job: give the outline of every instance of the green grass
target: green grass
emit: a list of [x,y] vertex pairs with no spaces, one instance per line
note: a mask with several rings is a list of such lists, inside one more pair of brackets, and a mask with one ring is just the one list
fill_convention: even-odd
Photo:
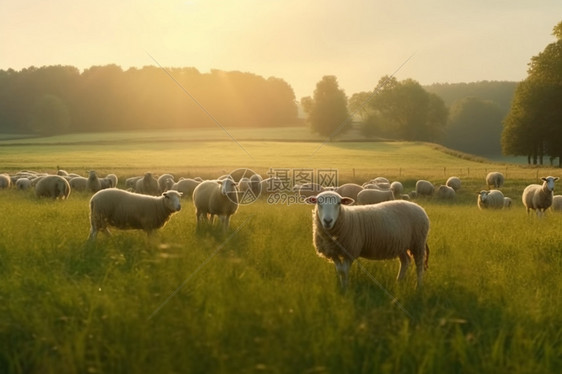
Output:
[[[105,167],[107,171],[134,173],[146,169],[149,161],[156,172],[196,170],[219,175],[222,170],[242,165],[256,168],[281,167],[340,167],[345,178],[379,175],[399,176],[409,190],[422,175],[437,183],[452,171],[470,169],[470,175],[463,175],[463,187],[455,202],[447,204],[431,200],[418,200],[430,216],[430,259],[423,292],[416,292],[415,272],[410,268],[404,282],[397,284],[398,261],[359,261],[352,266],[349,289],[344,295],[339,290],[334,266],[315,254],[311,241],[311,206],[268,204],[265,199],[241,207],[232,220],[231,230],[224,236],[214,227],[196,233],[194,209],[190,201],[150,240],[143,232],[114,230],[111,238],[100,235],[96,243],[88,243],[88,194],[72,193],[68,201],[37,200],[30,191],[0,190],[0,233],[0,372],[21,373],[254,373],[426,373],[473,372],[557,373],[562,364],[562,252],[559,241],[562,216],[550,213],[542,221],[526,214],[519,200],[522,190],[538,171],[502,165],[510,174],[503,192],[514,199],[515,207],[503,212],[478,211],[475,192],[483,187],[483,172],[498,165],[458,159],[426,145],[403,143],[329,143],[318,152],[323,158],[308,157],[313,143],[243,142],[255,159],[245,160],[245,153],[227,143],[206,142],[185,150],[156,143],[143,144],[144,153],[132,154],[134,146],[89,146],[87,158],[68,158],[72,145],[0,147],[0,159],[17,169],[52,168],[58,164],[67,168]],[[224,166],[197,154],[211,150]]]

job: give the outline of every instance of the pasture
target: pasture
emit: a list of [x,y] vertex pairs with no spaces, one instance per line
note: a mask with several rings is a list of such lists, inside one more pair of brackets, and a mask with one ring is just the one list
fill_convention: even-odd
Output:
[[[455,201],[448,204],[430,199],[417,199],[431,219],[429,266],[421,293],[415,290],[415,273],[411,267],[403,283],[395,282],[399,261],[357,261],[352,265],[349,290],[340,293],[334,266],[315,254],[311,241],[311,206],[263,199],[242,207],[232,218],[230,231],[224,235],[212,227],[196,234],[194,209],[189,199],[183,200],[183,207],[153,239],[141,232],[112,230],[112,238],[100,235],[96,243],[88,243],[88,193],[72,193],[67,201],[38,200],[31,191],[0,190],[0,228],[0,372],[29,373],[210,373],[392,373],[495,372],[558,373],[562,364],[562,246],[560,242],[561,215],[549,212],[543,221],[526,215],[520,199],[523,188],[545,174],[559,176],[558,169],[540,170],[460,158],[424,143],[330,143],[324,144],[276,141],[183,141],[89,142],[82,138],[72,142],[57,141],[39,146],[27,140],[17,145],[0,142],[0,172],[27,169],[55,172],[57,166],[83,174],[94,167],[100,174],[115,172],[121,179],[148,171],[209,178],[240,167],[249,167],[261,173],[286,168],[336,169],[340,183],[365,180],[380,175],[403,182],[408,192],[421,177],[440,185],[451,175],[460,176],[464,184]],[[503,192],[515,201],[511,210],[479,211],[476,207],[476,193],[484,187],[484,174],[493,169],[508,174]]]

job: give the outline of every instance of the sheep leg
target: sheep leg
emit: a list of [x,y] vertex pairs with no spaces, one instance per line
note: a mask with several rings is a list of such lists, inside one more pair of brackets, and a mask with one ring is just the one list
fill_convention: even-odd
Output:
[[347,289],[348,281],[348,274],[350,266],[351,266],[352,260],[346,257],[343,258],[343,262],[337,257],[333,258],[336,268],[336,270],[338,274],[342,291],[344,291]]
[[398,272],[397,280],[400,281],[404,278],[405,275],[410,262],[410,257],[408,253],[404,252],[399,255],[400,265],[399,274]]
[[220,216],[220,218],[223,228],[223,230],[225,233],[228,229],[229,225],[229,220],[230,216],[226,215],[222,216]]

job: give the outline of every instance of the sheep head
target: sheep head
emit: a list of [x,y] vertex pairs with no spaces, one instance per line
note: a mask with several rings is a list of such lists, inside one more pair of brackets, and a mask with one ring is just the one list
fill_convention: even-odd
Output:
[[316,214],[323,227],[328,230],[333,228],[339,216],[342,204],[345,205],[350,205],[354,203],[354,199],[347,197],[343,197],[333,191],[325,191],[315,196],[311,196],[305,199],[306,204],[316,204]]
[[555,183],[559,178],[557,177],[547,176],[549,177],[543,177],[540,179],[544,181],[543,186],[547,186],[545,187],[549,190],[547,191],[554,191]]

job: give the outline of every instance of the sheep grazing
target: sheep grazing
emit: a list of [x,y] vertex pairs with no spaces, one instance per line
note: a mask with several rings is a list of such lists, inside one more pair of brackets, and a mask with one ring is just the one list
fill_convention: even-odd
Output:
[[508,209],[512,207],[512,199],[509,197],[504,197],[504,209]]
[[92,192],[95,193],[102,189],[102,186],[100,181],[95,171],[91,170],[87,179],[86,189],[88,192]]
[[142,179],[142,177],[140,176],[134,176],[136,177],[131,177],[126,179],[125,184],[125,188],[129,190],[130,191],[134,191],[136,187],[136,184],[138,180]]
[[397,181],[393,181],[390,185],[390,189],[393,193],[395,197],[396,198],[402,195],[404,188],[401,182]]
[[58,199],[59,198],[63,200],[68,198],[70,194],[71,190],[70,184],[64,177],[57,175],[49,175],[40,178],[37,182],[35,186],[35,193],[37,197],[46,197],[54,199]]
[[416,197],[425,196],[432,196],[434,192],[434,185],[430,182],[426,180],[418,180],[416,183],[415,192],[416,190]]
[[231,179],[227,178],[222,180],[211,180],[202,182],[193,190],[193,202],[196,210],[197,228],[199,229],[200,225],[203,220],[207,221],[210,214],[211,225],[213,223],[215,215],[219,216],[223,227],[223,231],[227,231],[231,215],[235,214],[238,208],[238,192],[235,181]]
[[445,185],[452,188],[455,192],[459,190],[461,187],[461,179],[455,176],[452,176],[448,178]]
[[69,182],[71,187],[73,191],[82,192],[86,191],[88,178],[87,178],[79,176],[77,177],[71,178]]
[[172,185],[171,190],[175,190],[182,193],[182,197],[191,199],[193,194],[193,192],[196,186],[200,184],[201,182],[194,179],[186,178],[185,179],[181,179],[177,182]]
[[486,184],[489,188],[498,189],[502,187],[504,183],[504,176],[502,173],[498,172],[491,172],[487,174],[486,179]]
[[31,188],[31,181],[29,178],[25,177],[20,177],[22,178],[18,178],[16,182],[16,189],[21,190],[27,190]]
[[552,202],[551,209],[556,212],[562,212],[562,195],[554,195],[553,198]]
[[441,185],[437,188],[436,193],[436,198],[440,199],[441,200],[452,200],[455,198],[456,194],[454,189],[453,188],[446,185]]
[[429,248],[427,243],[430,221],[424,209],[415,203],[399,200],[384,202],[379,204],[363,206],[349,206],[354,201],[331,191],[327,191],[315,196],[308,197],[305,201],[310,204],[315,204],[312,220],[313,232],[313,241],[317,254],[334,262],[343,289],[347,288],[349,269],[354,260],[359,257],[376,260],[399,258],[401,264],[397,279],[402,280],[406,273],[412,255],[416,264],[418,288],[422,286],[423,271],[427,266],[429,255]]
[[355,201],[357,201],[357,196],[362,190],[363,192],[363,187],[357,184],[353,183],[347,183],[338,187],[335,191],[340,195],[343,197],[347,197],[351,198]]
[[480,210],[486,209],[502,209],[504,206],[504,196],[502,192],[498,190],[483,190],[479,192],[477,199],[477,205]]
[[549,176],[540,179],[544,181],[542,185],[534,184],[529,185],[523,190],[522,201],[526,209],[527,213],[529,213],[531,209],[536,211],[538,217],[542,217],[547,209],[552,205],[553,197],[553,193],[555,186],[555,182],[560,178]]
[[159,189],[158,181],[154,178],[150,172],[146,172],[144,176],[136,181],[135,188],[135,192],[147,195],[157,196],[160,194]]
[[10,188],[11,184],[11,179],[9,175],[7,174],[0,174],[0,189],[5,189]]
[[91,227],[89,236],[89,240],[95,239],[99,231],[102,231],[109,235],[108,225],[120,229],[139,229],[145,231],[149,236],[156,230],[164,226],[173,214],[181,210],[181,194],[176,191],[168,191],[157,197],[138,194],[114,188],[99,190],[90,200],[90,221]]
[[175,183],[174,176],[170,174],[163,174],[158,177],[157,181],[159,188],[159,190],[161,193],[166,191],[170,189],[174,184]]
[[364,205],[377,204],[386,201],[394,200],[394,193],[390,190],[366,189],[364,189],[357,194],[357,198],[356,203],[358,205]]

